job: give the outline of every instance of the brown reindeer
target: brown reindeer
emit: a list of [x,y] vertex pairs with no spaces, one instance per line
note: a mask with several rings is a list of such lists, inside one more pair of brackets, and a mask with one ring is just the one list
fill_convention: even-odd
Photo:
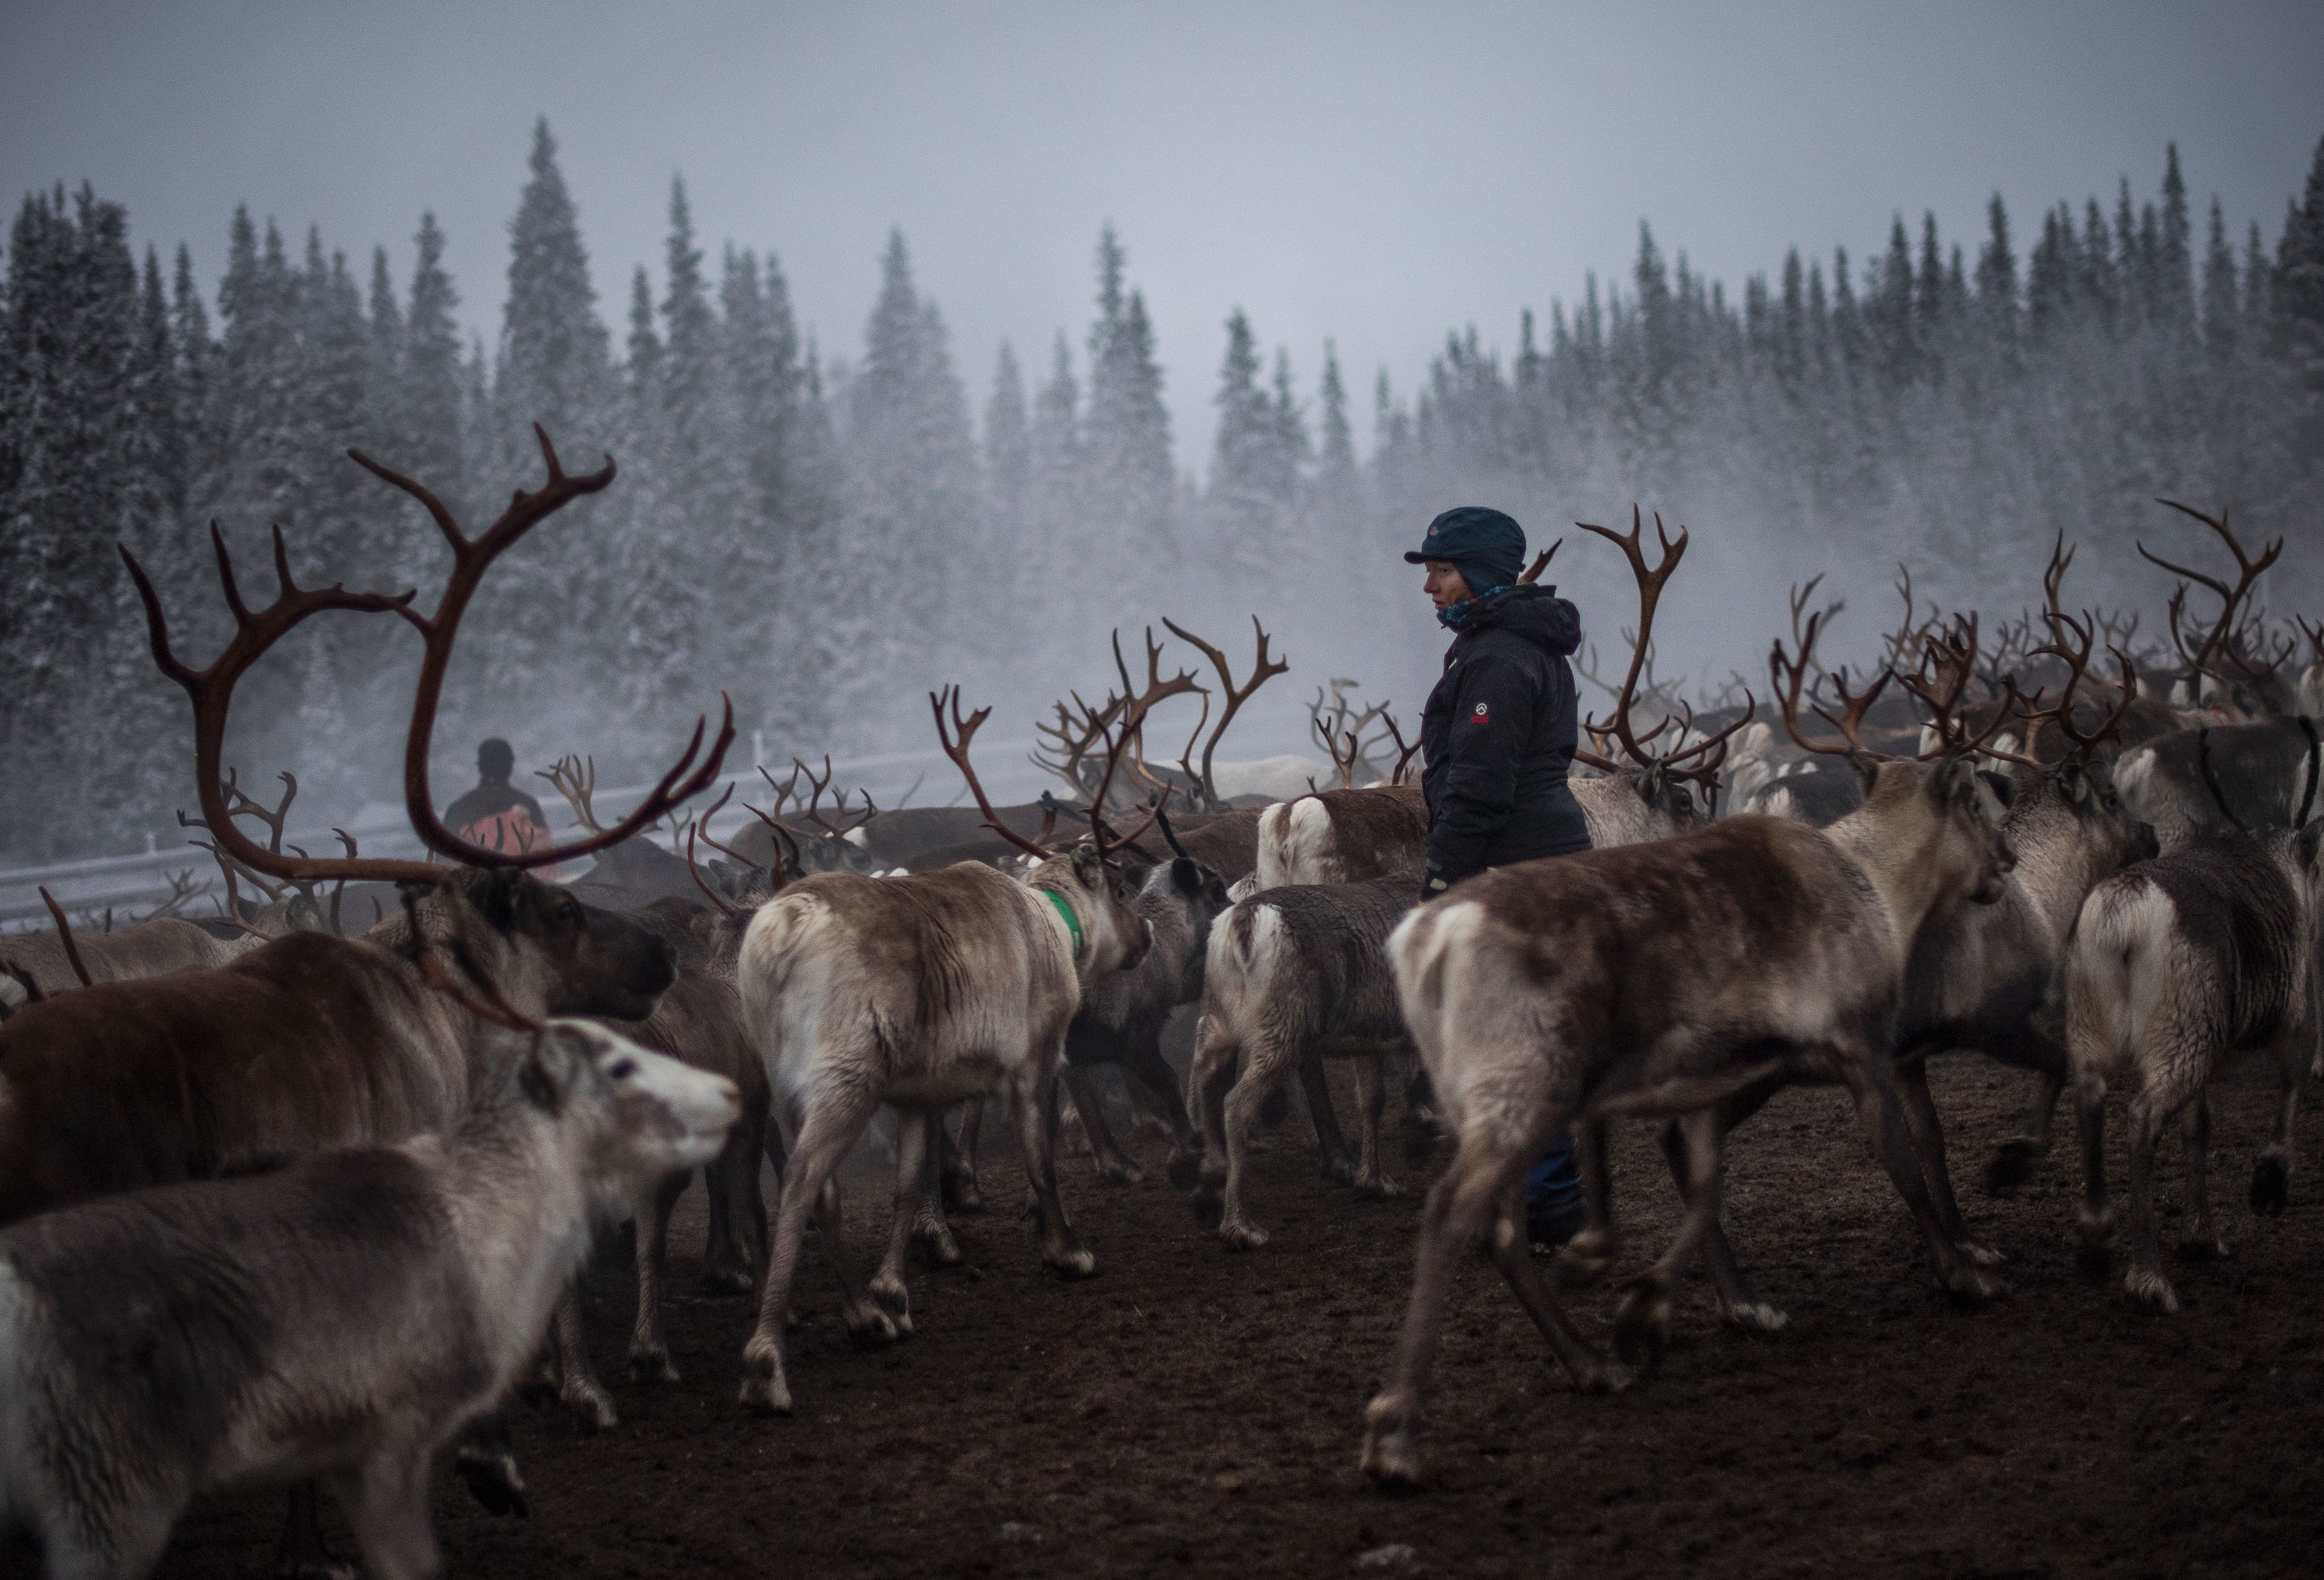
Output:
[[[1935,761],[1866,762],[1867,806],[1828,833],[1777,819],[1742,816],[1672,840],[1551,858],[1487,873],[1407,915],[1388,940],[1400,1002],[1460,1150],[1426,1201],[1409,1310],[1386,1386],[1369,1408],[1362,1467],[1375,1481],[1409,1485],[1422,1474],[1415,1436],[1454,1261],[1481,1233],[1515,1293],[1579,1385],[1592,1391],[1627,1386],[1632,1373],[1590,1345],[1569,1321],[1527,1251],[1521,1201],[1524,1169],[1553,1136],[1579,1123],[1588,1155],[1603,1156],[1603,1125],[1616,1114],[1665,1114],[1681,1121],[1686,1157],[1686,1216],[1669,1251],[1631,1287],[1617,1322],[1624,1354],[1650,1364],[1667,1326],[1671,1288],[1717,1220],[1724,1134],[1783,1086],[1804,1077],[1847,1085],[1878,1157],[1923,1232],[1942,1287],[1960,1300],[1988,1300],[2006,1287],[1964,1255],[1936,1209],[1891,1068],[1906,950],[1923,922],[1960,901],[1996,901],[2015,860],[1991,818],[1962,736]],[[1968,667],[1929,664],[1916,681],[1942,718],[1957,705]],[[1803,665],[1787,669],[1779,643],[1770,666],[1794,716]],[[1831,723],[1850,739],[1886,676]]]
[[[844,1288],[844,1319],[858,1337],[878,1343],[911,1330],[903,1259],[930,1176],[930,1132],[945,1108],[998,1092],[1012,1109],[1036,1203],[1045,1263],[1069,1278],[1093,1275],[1097,1261],[1080,1243],[1056,1196],[1050,1118],[1066,1030],[1088,984],[1139,962],[1150,938],[1125,875],[1111,862],[1103,808],[1110,770],[1091,798],[1092,840],[1064,855],[1012,835],[1040,864],[1022,884],[977,862],[924,874],[880,878],[837,873],[810,874],[755,912],[743,937],[738,970],[745,1015],[790,1144],[757,1328],[744,1350],[743,1403],[771,1414],[792,1409],[781,1343],[807,1214],[813,1210],[835,1248],[842,1235],[835,1169],[883,1103],[899,1109],[894,1221],[887,1257],[866,1290]],[[990,710],[962,718],[955,693],[929,697],[941,740],[997,833],[1006,830],[969,766],[969,744]],[[1111,732],[1111,765],[1137,719],[1130,716]]]
[[[447,830],[435,813],[426,778],[434,713],[462,613],[494,559],[565,503],[610,483],[613,465],[584,478],[566,476],[542,435],[549,480],[539,493],[519,493],[490,530],[472,541],[424,486],[355,457],[428,505],[454,550],[454,568],[433,615],[422,617],[401,597],[296,587],[280,531],[272,541],[280,596],[255,612],[244,602],[221,535],[212,536],[235,633],[209,667],[194,671],[174,655],[160,596],[134,559],[123,552],[144,605],[156,663],[193,705],[196,779],[205,825],[233,861],[285,882],[371,881],[425,886],[416,902],[357,938],[300,932],[267,944],[219,970],[96,987],[31,1006],[0,1027],[0,1222],[144,1186],[239,1171],[334,1147],[398,1141],[456,1121],[493,1075],[480,1022],[430,986],[421,963],[431,956],[472,1000],[499,997],[532,1020],[554,1013],[643,1017],[673,979],[672,951],[645,929],[533,880],[526,869],[603,849],[652,822],[709,782],[733,735],[731,716],[700,767],[702,725],[687,752],[641,807],[609,830],[568,846],[517,853],[477,849]],[[426,645],[406,747],[405,802],[415,830],[429,848],[465,865],[287,855],[255,843],[235,826],[219,763],[235,684],[266,650],[309,618],[333,610],[394,613],[420,629]]]

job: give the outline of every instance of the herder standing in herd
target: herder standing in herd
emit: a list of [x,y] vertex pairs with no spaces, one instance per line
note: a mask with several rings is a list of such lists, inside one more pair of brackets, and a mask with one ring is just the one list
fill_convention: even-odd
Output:
[[[1423,719],[1424,789],[1431,818],[1423,900],[1491,867],[1586,850],[1591,845],[1583,814],[1567,782],[1578,742],[1576,690],[1568,659],[1580,645],[1579,611],[1549,586],[1518,584],[1526,546],[1523,530],[1512,517],[1486,506],[1460,506],[1438,515],[1406,561],[1426,567],[1425,587],[1453,639]],[[1582,1228],[1583,1211],[1572,1141],[1561,1139],[1530,1170],[1525,1197],[1528,1235],[1537,1253],[1551,1253]]]

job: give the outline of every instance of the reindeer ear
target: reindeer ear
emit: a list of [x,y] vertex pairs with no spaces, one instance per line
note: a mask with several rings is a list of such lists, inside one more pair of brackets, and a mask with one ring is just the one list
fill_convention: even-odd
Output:
[[518,1069],[518,1085],[525,1098],[545,1113],[554,1115],[560,1110],[567,1081],[569,1053],[561,1046],[558,1031],[546,1030],[534,1033]]
[[2313,875],[2318,870],[2319,846],[2324,846],[2324,819],[2313,819],[2298,829],[2293,836],[2292,846],[2295,858],[2301,869]]
[[1201,895],[1204,886],[1202,868],[1189,857],[1179,856],[1173,859],[1171,865],[1171,876],[1174,886],[1184,895],[1191,898]]
[[2087,804],[2092,797],[2093,785],[2078,760],[2070,756],[2061,765],[2057,772],[2056,781],[2061,793],[2070,803],[2079,808]]
[[1085,887],[1095,892],[1103,886],[1105,870],[1103,858],[1093,845],[1084,844],[1074,846],[1070,858],[1072,869],[1076,878]]
[[2016,785],[2007,775],[1990,770],[1978,770],[1977,777],[1991,793],[2001,808],[2006,811],[2013,807]]
[[1881,765],[1879,761],[1862,752],[1850,751],[1848,755],[1848,761],[1856,776],[1861,795],[1868,800],[1877,784]]
[[1637,782],[1637,792],[1646,804],[1652,807],[1660,805],[1663,794],[1665,773],[1663,764],[1655,763],[1648,768]]

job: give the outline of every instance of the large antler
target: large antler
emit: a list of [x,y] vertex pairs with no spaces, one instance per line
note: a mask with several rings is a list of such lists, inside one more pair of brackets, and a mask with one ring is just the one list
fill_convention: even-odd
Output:
[[2182,585],[2169,603],[2172,635],[2191,673],[2210,673],[2221,679],[2212,666],[2222,656],[2255,680],[2272,675],[2282,658],[2269,665],[2255,664],[2240,651],[2238,613],[2257,580],[2281,557],[2285,542],[2280,536],[2255,558],[2248,555],[2227,524],[2225,513],[2216,518],[2174,500],[2161,498],[2156,501],[2207,526],[2224,542],[2236,561],[2239,577],[2232,588],[2219,579],[2168,560],[2136,544],[2138,553],[2153,564],[2212,591],[2224,601],[2215,624],[2190,648],[2181,629],[2187,590]]
[[1809,615],[1801,633],[1799,658],[1790,660],[1780,637],[1774,642],[1769,657],[1771,678],[1787,730],[1795,743],[1811,753],[1846,756],[1860,755],[1882,761],[1891,760],[1864,746],[1859,738],[1864,716],[1895,675],[1886,666],[1866,691],[1851,697],[1842,675],[1830,677],[1842,706],[1842,714],[1836,718],[1811,699],[1812,711],[1840,735],[1843,744],[1835,746],[1810,738],[1801,725],[1798,711],[1823,614],[1820,613]]
[[606,848],[648,826],[713,781],[735,734],[731,702],[726,702],[722,731],[697,769],[706,720],[699,720],[687,751],[636,810],[620,823],[576,844],[511,853],[473,845],[444,827],[435,811],[429,786],[429,753],[440,692],[461,618],[490,565],[530,529],[575,498],[602,490],[614,478],[613,462],[578,479],[564,474],[546,432],[534,426],[549,476],[540,491],[515,493],[508,508],[482,536],[470,541],[443,503],[424,485],[350,449],[350,457],[427,507],[454,552],[454,568],[433,615],[422,616],[411,607],[411,596],[297,587],[279,528],[274,534],[274,559],[281,592],[273,604],[254,614],[242,600],[221,534],[211,529],[223,588],[237,628],[226,647],[208,668],[197,672],[174,657],[159,596],[133,554],[120,548],[145,607],[153,657],[162,672],[187,691],[195,713],[197,786],[206,827],[238,863],[293,882],[334,879],[433,882],[443,871],[430,863],[290,856],[263,849],[236,830],[220,786],[220,759],[234,686],[257,658],[308,617],[332,609],[396,614],[421,634],[425,651],[407,739],[404,781],[407,813],[422,842],[444,855],[475,866],[540,867]]
[[1268,679],[1288,672],[1287,661],[1269,661],[1268,634],[1253,614],[1256,646],[1253,668],[1246,682],[1240,688],[1235,684],[1231,666],[1221,650],[1166,617],[1163,622],[1167,629],[1204,653],[1217,670],[1225,697],[1222,713],[1204,743],[1196,786],[1206,805],[1216,805],[1213,758],[1216,747],[1241,707]]
[[[1636,701],[1636,688],[1652,639],[1652,626],[1661,594],[1683,557],[1690,539],[1683,524],[1675,541],[1667,535],[1657,512],[1655,519],[1660,548],[1659,563],[1649,568],[1642,552],[1642,522],[1638,507],[1635,505],[1632,532],[1624,535],[1598,525],[1578,522],[1574,524],[1618,545],[1629,563],[1639,592],[1639,622],[1635,633],[1630,661],[1616,698],[1610,729],[1626,752],[1642,767],[1651,767],[1655,759],[1635,732],[1629,716]],[[1659,737],[1673,722],[1666,716],[1646,739],[1649,742]],[[1584,726],[1601,734],[1608,726],[1591,724]]]

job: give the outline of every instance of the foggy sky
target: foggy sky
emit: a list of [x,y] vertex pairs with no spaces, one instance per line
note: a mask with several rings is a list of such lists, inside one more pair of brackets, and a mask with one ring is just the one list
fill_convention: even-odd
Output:
[[670,176],[686,176],[700,244],[773,249],[825,355],[858,356],[888,227],[901,226],[979,411],[1004,338],[1037,383],[1060,326],[1082,355],[1098,226],[1116,223],[1157,324],[1181,467],[1206,468],[1222,319],[1244,307],[1267,352],[1288,345],[1302,396],[1312,398],[1324,337],[1336,337],[1363,442],[1379,367],[1407,395],[1447,329],[1474,322],[1488,344],[1513,350],[1519,309],[1578,298],[1586,270],[1626,280],[1644,217],[1662,246],[1738,291],[1747,273],[1778,269],[1784,248],[1877,250],[1900,208],[1915,234],[1924,208],[1973,254],[1996,188],[2009,204],[2022,260],[2047,204],[2154,191],[2167,141],[2178,141],[2200,227],[2215,192],[2236,236],[2256,217],[2272,243],[2324,131],[2324,6],[2311,4],[1345,5],[149,4],[0,0],[0,195],[86,179],[129,208],[135,245],[190,243],[203,287],[214,293],[234,204],[278,219],[296,254],[311,222],[365,280],[373,245],[386,244],[401,285],[422,209],[438,214],[468,328],[496,339],[513,216],[534,116],[549,116],[590,251],[601,313],[620,342],[632,267],[646,263],[659,289]]

